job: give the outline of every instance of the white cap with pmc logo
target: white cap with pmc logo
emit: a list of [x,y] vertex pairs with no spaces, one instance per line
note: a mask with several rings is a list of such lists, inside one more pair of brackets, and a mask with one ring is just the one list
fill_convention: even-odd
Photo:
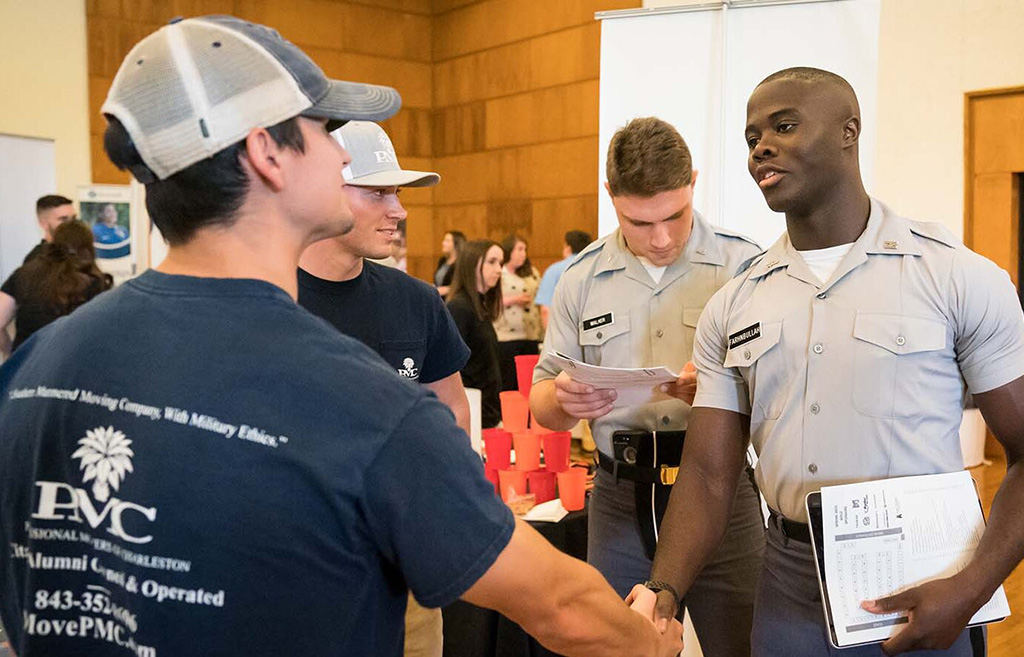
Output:
[[[209,16],[175,21],[141,40],[127,55],[114,79],[101,112],[119,120],[129,134],[139,154],[156,179],[162,180],[244,139],[252,129],[270,127],[296,116],[327,119],[330,130],[348,120],[384,120],[397,112],[402,102],[397,91],[389,87],[332,80],[301,50],[268,27],[229,16]],[[132,170],[136,177],[150,175]]]
[[426,187],[436,185],[441,177],[436,173],[401,169],[392,142],[384,130],[378,124],[368,121],[351,121],[332,133],[333,137],[346,149],[352,158],[350,165],[343,168],[342,173],[347,184],[360,187]]

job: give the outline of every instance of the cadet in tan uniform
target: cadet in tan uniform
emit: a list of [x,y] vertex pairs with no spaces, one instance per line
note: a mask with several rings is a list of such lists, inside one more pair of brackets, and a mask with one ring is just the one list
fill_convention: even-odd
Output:
[[[787,234],[710,300],[698,328],[694,355],[699,380],[684,461],[666,517],[653,574],[685,592],[725,531],[735,481],[740,477],[748,435],[759,455],[757,480],[771,510],[751,643],[754,655],[812,656],[837,653],[828,645],[806,522],[804,495],[825,485],[959,470],[963,467],[958,434],[965,391],[970,391],[993,432],[1006,449],[1008,473],[994,501],[987,529],[972,562],[958,575],[923,585],[865,607],[874,612],[910,610],[910,624],[886,644],[841,650],[848,657],[944,648],[949,655],[985,654],[982,630],[964,631],[965,624],[1024,556],[1024,487],[1019,459],[1024,449],[1024,323],[1014,288],[1005,272],[965,247],[940,225],[907,220],[867,195],[860,178],[857,147],[861,127],[856,96],[846,80],[822,70],[798,68],[772,74],[756,88],[747,105],[748,167],[771,209],[786,213]],[[671,597],[660,595],[666,614],[671,613]]]
[[[698,317],[709,298],[761,250],[747,239],[710,224],[692,209],[695,175],[686,143],[672,125],[655,118],[635,119],[612,138],[607,159],[608,189],[616,209],[620,229],[587,247],[566,270],[557,285],[550,313],[545,352],[557,351],[595,365],[617,367],[665,366],[684,373],[663,399],[639,406],[612,408],[612,390],[597,390],[573,381],[546,352],[535,370],[530,405],[540,424],[555,429],[568,429],[580,419],[591,420],[600,463],[589,513],[588,560],[624,596],[637,581],[648,580],[660,522],[679,461],[696,379],[690,361]],[[749,656],[749,632],[752,620],[754,588],[763,549],[764,527],[757,493],[751,479],[732,485],[736,503],[728,536],[685,599],[706,656]]]

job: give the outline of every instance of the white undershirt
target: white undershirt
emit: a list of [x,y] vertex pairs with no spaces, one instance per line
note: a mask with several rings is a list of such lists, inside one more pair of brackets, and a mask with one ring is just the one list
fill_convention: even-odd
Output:
[[644,267],[655,284],[655,285],[659,284],[668,266],[656,266],[647,259],[643,257],[638,256],[638,260]]
[[852,249],[853,243],[849,243],[823,249],[803,251],[797,251],[803,258],[808,267],[818,278],[821,283],[828,281],[839,265],[842,260]]

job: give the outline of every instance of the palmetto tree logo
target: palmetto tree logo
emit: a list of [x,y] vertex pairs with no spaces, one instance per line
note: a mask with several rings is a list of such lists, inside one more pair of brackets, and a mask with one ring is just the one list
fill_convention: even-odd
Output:
[[100,502],[106,502],[110,495],[110,488],[117,490],[126,473],[134,470],[130,459],[135,455],[129,446],[132,442],[123,433],[110,426],[88,430],[86,436],[78,441],[81,446],[72,454],[72,458],[81,458],[80,469],[84,470],[83,483],[93,482],[92,488],[93,496]]

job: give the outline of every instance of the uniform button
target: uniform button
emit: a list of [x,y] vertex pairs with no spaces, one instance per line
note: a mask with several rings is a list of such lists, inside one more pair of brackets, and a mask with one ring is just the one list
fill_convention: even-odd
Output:
[[810,412],[813,414],[818,414],[820,410],[820,406],[816,403],[812,403],[809,408]]
[[656,337],[660,338],[664,335],[664,331],[660,329],[658,329],[655,333]]
[[816,295],[817,298],[822,300],[827,298],[828,294],[823,292]]
[[750,360],[751,358],[751,353],[749,349],[745,349],[743,353],[745,360]]
[[812,463],[810,464],[809,464],[807,469],[811,474],[815,474],[817,472],[818,468],[817,464]]
[[660,419],[663,425],[667,425],[671,422],[669,416],[664,416]]
[[906,341],[905,337],[902,335],[898,335],[895,341],[898,346],[904,346]]
[[822,354],[824,350],[824,349],[823,345],[819,343],[820,344],[815,344],[813,347],[813,352],[816,354]]
[[602,332],[598,332],[596,335],[597,338],[599,339],[603,338],[603,334]]

